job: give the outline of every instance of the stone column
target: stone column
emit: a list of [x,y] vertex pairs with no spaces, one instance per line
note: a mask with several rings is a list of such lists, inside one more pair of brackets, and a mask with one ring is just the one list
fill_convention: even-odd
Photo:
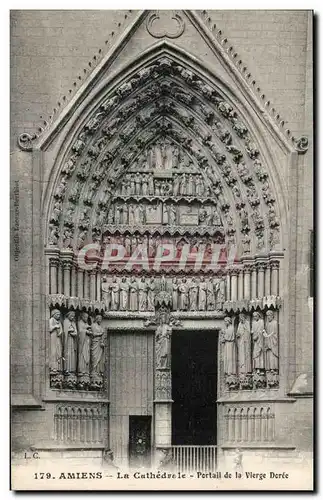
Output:
[[77,297],[77,264],[75,258],[73,260],[71,275],[71,293],[73,297]]
[[250,266],[251,274],[251,298],[254,299],[257,297],[257,269],[255,264],[253,264]]
[[244,269],[244,299],[249,300],[250,300],[251,296],[251,278],[250,274],[251,270],[250,265],[246,265]]
[[60,259],[58,266],[58,292],[59,294],[63,294],[64,293],[63,282],[63,264],[61,258]]
[[270,295],[271,283],[271,268],[268,262],[265,266],[265,296],[269,296]]
[[236,269],[232,269],[231,272],[231,299],[232,301],[236,301],[237,299],[237,271]]
[[278,296],[279,294],[279,261],[272,261],[271,263],[270,261],[271,271],[271,275],[270,294],[273,295]]
[[65,296],[71,296],[71,272],[73,260],[74,255],[72,250],[64,249],[65,250],[61,250],[61,255],[63,270],[63,292]]
[[90,285],[89,287],[90,281],[90,272],[92,271],[85,270],[84,273],[84,297],[85,299],[89,299],[90,297]]
[[46,248],[45,253],[48,257],[49,274],[48,291],[49,294],[57,294],[58,292],[58,278],[59,258],[60,252],[58,248]]
[[242,268],[238,270],[238,300],[243,300],[244,296],[244,271]]
[[226,278],[226,296],[225,300],[228,301],[232,300],[231,299],[231,279],[230,274],[228,271]]
[[80,298],[84,298],[84,270],[78,267],[77,270],[77,296]]
[[97,272],[96,269],[93,269],[89,272],[90,276],[90,299],[93,301],[97,300],[96,299],[96,276]]
[[257,278],[257,283],[258,292],[257,294],[259,299],[265,295],[264,292],[265,291],[264,286],[265,282],[264,281],[265,267],[265,263],[264,262],[260,262],[257,264],[258,274]]
[[[101,285],[101,280],[98,271],[99,258],[93,257],[89,259],[89,263],[92,267],[93,268],[86,273],[88,273],[89,281],[89,296],[90,300],[94,301],[96,300],[100,300],[100,292],[98,295],[98,289]],[[100,281],[99,285],[98,286],[97,281]]]
[[96,300],[101,301],[101,280],[102,282],[101,270],[99,269],[97,270],[96,279]]

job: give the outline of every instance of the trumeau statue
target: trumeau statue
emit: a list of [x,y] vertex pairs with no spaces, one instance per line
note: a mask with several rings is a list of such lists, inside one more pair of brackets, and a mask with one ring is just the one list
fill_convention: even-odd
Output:
[[157,328],[156,333],[156,369],[170,369],[171,365],[171,358],[170,360],[171,352],[171,336],[172,330],[171,326],[167,323],[166,318],[166,314],[162,313],[160,319],[160,323]]
[[61,321],[61,315],[59,309],[53,309],[51,313],[51,317],[49,321],[50,343],[50,357],[49,366],[51,371],[62,371],[63,367],[62,365],[63,361],[63,329]]
[[76,372],[77,358],[77,329],[75,319],[75,312],[71,311],[72,312],[68,312],[64,320],[64,349],[65,367],[65,371],[72,374]]

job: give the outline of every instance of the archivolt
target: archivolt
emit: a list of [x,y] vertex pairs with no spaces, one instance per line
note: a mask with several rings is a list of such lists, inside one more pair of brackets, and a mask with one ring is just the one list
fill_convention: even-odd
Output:
[[107,221],[106,216],[112,197],[125,175],[134,164],[140,165],[148,148],[158,140],[167,140],[185,152],[194,166],[200,171],[213,199],[217,200],[228,244],[241,244],[245,253],[256,253],[280,248],[280,223],[265,161],[243,118],[218,88],[205,79],[198,71],[186,67],[168,55],[156,57],[114,89],[94,111],[79,131],[76,139],[64,156],[50,204],[47,232],[48,245],[76,249],[91,241],[100,241]]

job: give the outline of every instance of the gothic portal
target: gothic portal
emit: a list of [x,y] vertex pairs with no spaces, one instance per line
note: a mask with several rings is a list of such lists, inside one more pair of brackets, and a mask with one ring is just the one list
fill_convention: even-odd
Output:
[[[278,446],[293,453],[278,419],[292,409],[292,399],[289,393],[296,376],[286,361],[291,358],[292,330],[288,327],[292,310],[286,288],[294,276],[286,256],[290,254],[289,200],[282,169],[302,158],[308,147],[306,138],[297,140],[281,130],[266,110],[265,102],[257,101],[221,44],[211,36],[199,15],[191,12],[175,14],[166,33],[158,31],[155,18],[148,12],[139,14],[129,33],[57,119],[39,136],[20,135],[21,155],[32,156],[33,171],[43,179],[42,189],[33,193],[38,198],[39,218],[34,217],[34,240],[39,252],[39,273],[34,276],[35,310],[33,342],[40,342],[35,361],[41,373],[36,391],[40,407],[45,408],[47,427],[44,449],[78,448],[106,456],[113,453],[115,463],[145,466],[157,460],[161,466],[175,461],[180,468],[194,454],[189,466],[215,470],[218,459],[229,459],[237,447],[252,453],[255,448],[273,456]],[[214,51],[214,67],[187,51],[180,40],[194,27],[196,37],[206,36]],[[122,59],[122,48],[136,35],[136,30],[145,30],[149,43],[143,52]],[[185,406],[186,424],[179,425]]]

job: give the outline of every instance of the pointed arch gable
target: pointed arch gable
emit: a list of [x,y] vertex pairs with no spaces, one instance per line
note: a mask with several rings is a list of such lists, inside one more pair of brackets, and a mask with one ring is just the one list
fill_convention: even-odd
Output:
[[[69,131],[63,141],[57,159],[48,193],[53,193],[53,182],[57,187],[58,179],[66,166],[83,155],[82,137],[89,133],[90,137],[98,137],[96,128],[109,128],[105,133],[106,142],[111,139],[112,129],[122,138],[127,135],[124,129],[128,123],[131,133],[131,118],[136,118],[140,130],[135,139],[144,145],[144,140],[140,138],[140,132],[147,130],[147,124],[140,123],[142,110],[147,104],[140,100],[137,107],[135,101],[144,91],[164,87],[171,88],[169,71],[171,72],[179,92],[178,96],[163,94],[163,98],[168,100],[168,109],[165,116],[166,102],[163,110],[160,106],[156,116],[163,116],[163,122],[168,121],[170,127],[175,124],[173,135],[178,133],[178,126],[185,128],[186,144],[196,141],[195,133],[198,129],[197,122],[202,130],[200,140],[193,149],[198,163],[203,160],[198,158],[200,148],[209,147],[208,160],[212,162],[219,178],[226,177],[225,189],[234,204],[234,190],[240,198],[244,190],[236,187],[247,177],[251,178],[243,161],[237,179],[230,174],[230,165],[222,166],[220,150],[223,146],[233,165],[240,165],[234,152],[238,153],[247,132],[251,150],[248,154],[252,160],[259,163],[259,152],[267,161],[267,171],[263,172],[262,163],[255,179],[268,186],[268,180],[275,178],[278,192],[274,186],[275,196],[270,195],[272,200],[280,199],[281,215],[287,212],[283,202],[285,198],[283,184],[278,170],[270,159],[267,149],[263,155],[264,146],[258,146],[258,138],[261,137],[249,111],[239,100],[231,89],[225,85],[199,62],[168,42],[159,42],[116,75],[108,82],[102,83],[96,90],[94,96],[87,100],[73,121],[68,124]],[[216,114],[217,118],[226,121],[230,115],[230,124],[235,134],[235,144],[229,144],[225,137],[221,138],[221,125],[219,129],[220,135],[214,135],[214,127],[208,130],[210,123],[210,116]],[[261,204],[256,201],[248,203],[253,209],[255,220],[253,230],[261,233],[263,225],[257,206]],[[271,209],[266,231],[270,232],[269,226],[277,227],[277,214]],[[172,100],[180,104],[181,112],[176,107],[172,108]],[[198,112],[194,107],[196,103],[205,108]],[[88,146],[87,152],[93,160],[95,155]],[[212,150],[216,149],[215,142],[219,148],[214,157]],[[185,92],[189,94],[188,101],[185,102]],[[124,109],[129,105],[130,116]],[[102,118],[102,122],[96,126],[95,122]],[[152,68],[154,75],[152,79],[149,74]],[[242,200],[242,213],[246,216]],[[211,108],[206,106],[211,98]],[[262,196],[262,191],[258,191],[258,198]],[[190,128],[188,123],[194,123],[194,127]],[[248,188],[254,189],[252,181]],[[121,150],[126,154],[127,146]],[[116,118],[118,112],[121,117]]]

